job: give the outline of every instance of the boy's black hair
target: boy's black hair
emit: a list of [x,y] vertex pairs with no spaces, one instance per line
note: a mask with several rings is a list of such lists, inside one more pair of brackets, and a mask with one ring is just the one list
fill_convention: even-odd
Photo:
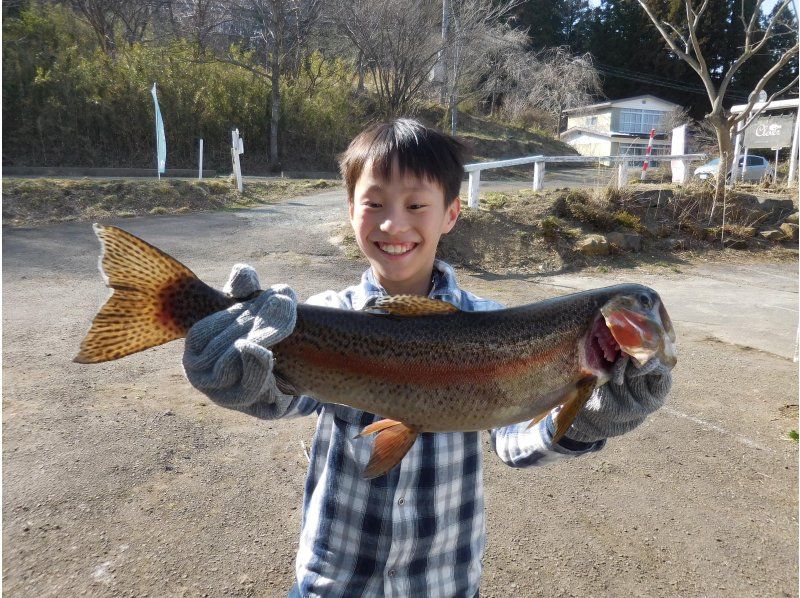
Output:
[[349,201],[353,201],[355,185],[367,164],[378,174],[386,179],[390,178],[393,161],[396,156],[401,173],[410,172],[419,178],[424,178],[439,184],[444,191],[445,207],[449,206],[458,196],[464,175],[465,145],[453,137],[425,126],[417,120],[401,118],[368,127],[353,139],[346,151],[339,156],[340,170],[347,189]]

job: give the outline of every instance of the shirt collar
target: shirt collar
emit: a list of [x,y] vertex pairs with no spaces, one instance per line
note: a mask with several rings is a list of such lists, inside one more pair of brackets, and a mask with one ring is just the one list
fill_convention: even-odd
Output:
[[[437,259],[433,265],[431,290],[428,296],[433,299],[447,301],[459,308],[461,299],[461,293],[457,283],[454,271],[449,264]],[[377,280],[371,267],[362,274],[361,280],[352,297],[352,308],[359,311],[372,300],[389,295]]]

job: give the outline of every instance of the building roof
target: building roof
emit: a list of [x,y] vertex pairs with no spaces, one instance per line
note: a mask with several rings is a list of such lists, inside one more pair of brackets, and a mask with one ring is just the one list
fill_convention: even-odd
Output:
[[680,105],[663,99],[650,94],[641,95],[617,99],[564,110],[564,114],[575,114],[583,112],[591,112],[612,107],[622,102],[639,99],[652,99],[672,106],[678,108]]

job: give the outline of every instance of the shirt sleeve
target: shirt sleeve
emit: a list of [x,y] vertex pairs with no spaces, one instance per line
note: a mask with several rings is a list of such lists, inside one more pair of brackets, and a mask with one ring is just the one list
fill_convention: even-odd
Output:
[[493,449],[503,462],[512,467],[519,468],[548,465],[554,462],[579,456],[602,449],[605,445],[605,439],[591,443],[579,442],[563,436],[557,444],[552,441],[555,430],[552,413],[529,429],[529,422],[523,422],[490,430],[491,441]]

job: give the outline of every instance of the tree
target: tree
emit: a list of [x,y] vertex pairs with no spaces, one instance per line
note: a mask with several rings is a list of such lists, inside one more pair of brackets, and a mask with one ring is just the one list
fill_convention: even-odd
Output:
[[523,111],[534,107],[553,115],[555,123],[555,133],[559,132],[563,112],[567,109],[587,104],[600,92],[601,86],[597,71],[593,68],[591,55],[572,56],[567,47],[558,47],[538,52],[509,57],[504,66],[504,73],[510,84],[504,100],[505,110],[512,118],[518,118]]
[[441,83],[450,116],[452,136],[457,134],[458,104],[465,99],[490,95],[487,89],[488,77],[506,57],[523,51],[525,36],[523,32],[511,29],[503,20],[517,4],[519,0],[507,0],[498,3],[487,0],[463,0],[459,2],[444,1],[442,20],[450,24],[448,28],[443,27],[441,54],[443,79]]
[[[691,0],[681,0],[683,13],[674,13],[671,18],[658,11],[659,6],[652,0],[637,0],[666,43],[670,51],[690,66],[699,76],[706,91],[711,106],[706,118],[714,128],[720,155],[720,167],[718,172],[714,202],[711,211],[712,217],[715,205],[724,199],[726,177],[731,165],[733,154],[732,132],[736,126],[747,123],[758,96],[798,53],[798,45],[796,38],[791,45],[767,64],[754,86],[744,111],[738,114],[730,114],[724,107],[725,98],[734,79],[746,63],[768,48],[768,44],[774,37],[791,0],[783,0],[768,17],[762,11],[763,0],[742,4],[742,10],[739,16],[744,29],[743,42],[732,61],[721,66],[719,71],[713,70],[707,58],[708,49],[699,33],[711,0],[704,0],[697,9]],[[796,74],[788,84],[774,91],[767,99],[773,99],[797,84],[798,78]]]
[[306,47],[306,38],[319,14],[319,0],[239,0],[231,5],[231,15],[228,20],[230,37],[238,42],[238,50],[250,48],[263,53],[263,67],[256,66],[244,59],[239,51],[233,51],[236,47],[229,47],[221,59],[235,65],[268,77],[271,84],[271,106],[269,152],[269,167],[273,172],[280,169],[278,134],[280,118],[280,92],[281,76],[286,63],[291,62],[296,72],[301,51]]
[[378,109],[385,116],[395,116],[408,111],[412,106],[419,90],[429,81],[429,77],[441,51],[441,42],[435,27],[441,16],[441,5],[433,0],[334,0],[331,7],[331,17],[340,31],[358,51],[361,62],[371,77],[378,102]]

